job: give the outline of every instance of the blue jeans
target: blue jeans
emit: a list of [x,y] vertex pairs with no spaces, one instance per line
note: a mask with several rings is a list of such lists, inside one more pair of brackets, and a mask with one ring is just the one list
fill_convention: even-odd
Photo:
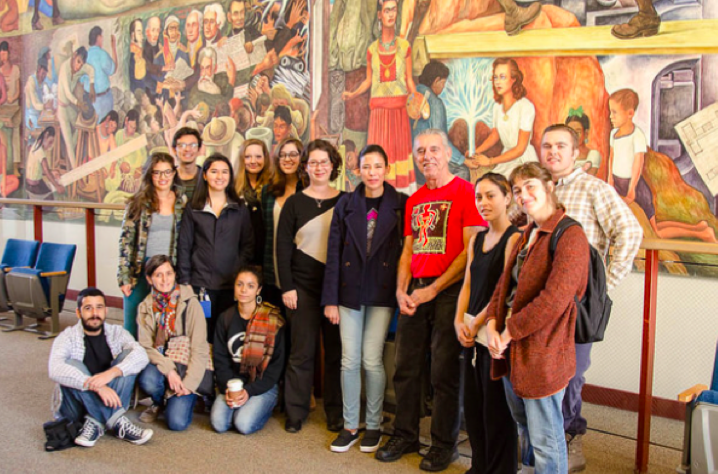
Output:
[[[61,386],[62,396],[62,403],[60,407],[60,415],[72,421],[80,421],[86,414],[100,424],[112,428],[117,420],[127,412],[134,389],[136,375],[116,377],[107,385],[116,392],[122,403],[121,407],[113,408],[107,407],[96,392],[88,390],[84,391],[64,386]],[[91,375],[86,366],[80,361],[68,358],[67,363],[77,368],[87,375]],[[124,351],[113,361],[112,367],[122,361],[128,352]]]
[[587,420],[581,415],[582,401],[582,388],[586,381],[584,376],[591,364],[591,360],[590,356],[592,347],[592,343],[587,344],[575,344],[576,356],[576,372],[566,388],[563,404],[564,428],[565,432],[572,436],[585,434],[587,429]]
[[236,408],[231,408],[226,404],[225,394],[220,394],[215,400],[212,406],[210,418],[211,424],[214,430],[220,433],[226,432],[233,424],[239,433],[247,435],[262,429],[270,417],[277,401],[278,390],[278,386],[276,385],[268,391],[260,395],[252,396],[249,399],[242,407]]
[[554,394],[540,399],[524,399],[517,396],[514,391],[508,376],[504,376],[503,380],[508,403],[514,419],[517,423],[522,440],[522,463],[526,465],[534,465],[536,474],[564,474],[568,472],[568,457],[563,426],[562,402],[564,397],[565,388]]
[[145,299],[150,292],[150,288],[144,275],[144,266],[143,264],[141,276],[138,277],[137,284],[132,288],[132,292],[129,297],[123,295],[123,305],[124,321],[123,326],[136,340],[138,336],[137,316],[139,304]]
[[383,363],[383,351],[388,329],[394,310],[387,307],[370,307],[362,306],[359,311],[339,305],[342,354],[341,376],[343,399],[343,411],[345,428],[351,430],[359,428],[361,384],[361,366],[365,369],[367,406],[366,410],[366,429],[378,430],[381,424],[386,376]]
[[[175,395],[167,399],[164,413],[168,428],[173,431],[183,431],[188,427],[192,420],[194,407],[197,399],[197,395],[193,393],[188,395],[180,396]],[[152,398],[153,404],[160,406],[164,405],[164,397],[167,386],[167,378],[158,370],[156,365],[150,363],[139,375],[139,386]]]

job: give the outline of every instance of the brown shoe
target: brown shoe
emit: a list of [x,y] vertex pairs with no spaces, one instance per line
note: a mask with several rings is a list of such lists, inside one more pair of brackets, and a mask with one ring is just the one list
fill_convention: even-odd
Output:
[[65,21],[61,16],[57,16],[52,18],[52,24],[55,25],[60,25],[64,23],[65,23]]
[[45,29],[44,28],[39,19],[37,21],[33,22],[32,23],[32,29],[37,31],[41,30]]
[[656,15],[640,12],[624,24],[614,25],[611,31],[614,36],[620,39],[631,39],[641,37],[647,37],[655,35],[658,33],[660,24],[661,23],[660,16]]
[[511,36],[517,35],[523,27],[531,23],[537,18],[541,11],[541,2],[535,2],[527,7],[512,6],[505,8],[505,30],[508,35]]

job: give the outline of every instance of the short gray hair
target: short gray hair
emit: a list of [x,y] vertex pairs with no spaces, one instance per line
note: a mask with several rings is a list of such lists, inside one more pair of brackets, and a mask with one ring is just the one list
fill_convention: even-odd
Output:
[[[194,9],[185,17],[188,19],[193,15],[197,15],[197,20],[200,27],[200,29],[204,26],[202,25],[203,21],[203,13],[198,10]],[[200,35],[202,34],[200,31]]]
[[444,148],[450,153],[451,147],[449,139],[447,133],[439,129],[434,128],[430,128],[421,131],[417,135],[414,140],[414,145],[413,149],[416,150],[416,145],[418,138],[422,136],[433,135],[438,135],[441,137]]
[[197,64],[201,63],[201,60],[206,57],[212,60],[213,69],[217,67],[217,52],[212,46],[207,46],[203,48],[199,52],[196,60]]
[[223,8],[220,3],[214,3],[207,5],[204,9],[204,16],[206,16],[208,12],[215,12],[217,19],[218,30],[222,30],[226,22],[226,15]]

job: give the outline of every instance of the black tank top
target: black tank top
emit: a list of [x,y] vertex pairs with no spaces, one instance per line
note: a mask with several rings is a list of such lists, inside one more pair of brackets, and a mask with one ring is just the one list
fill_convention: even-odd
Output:
[[491,297],[504,269],[505,253],[506,244],[511,235],[520,231],[512,224],[504,233],[497,244],[493,248],[487,252],[483,252],[483,243],[488,230],[484,231],[478,233],[475,240],[473,260],[470,269],[471,280],[470,297],[468,312],[473,315],[478,314],[490,301]]

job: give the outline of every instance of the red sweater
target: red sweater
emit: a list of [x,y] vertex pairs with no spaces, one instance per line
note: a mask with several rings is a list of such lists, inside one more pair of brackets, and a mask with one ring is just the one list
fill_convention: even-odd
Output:
[[[525,246],[535,223],[530,224],[528,228],[513,250],[508,265],[497,286],[487,310],[488,320],[496,318],[496,328],[500,333],[507,324],[513,339],[506,354],[511,366],[511,382],[517,395],[522,398],[537,399],[549,396],[564,388],[575,373],[575,346],[574,339],[576,315],[574,295],[582,296],[587,282],[589,259],[589,248],[585,234],[579,226],[572,226],[565,230],[557,245],[553,260],[550,254],[549,245],[552,231],[566,212],[558,210],[543,226],[537,229],[537,235],[529,250],[521,270],[514,301],[512,317],[506,321],[508,309],[505,303],[511,287],[511,272],[516,262],[519,250]],[[505,360],[492,359],[492,377],[496,379],[506,375],[508,370]]]

